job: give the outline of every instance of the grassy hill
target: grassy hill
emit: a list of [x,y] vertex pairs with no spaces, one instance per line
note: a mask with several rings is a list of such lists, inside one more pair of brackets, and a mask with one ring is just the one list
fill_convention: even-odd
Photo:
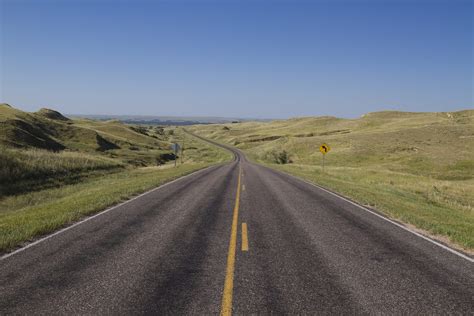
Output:
[[165,151],[169,150],[169,144],[164,140],[157,139],[156,135],[138,132],[130,126],[114,121],[99,122],[90,120],[70,120],[54,110],[44,109],[34,113],[24,112],[5,104],[0,104],[0,144],[10,147],[43,149],[53,151],[67,150],[94,153],[102,153],[107,156],[120,156],[128,163],[134,163],[133,157],[137,157],[136,164],[141,165],[145,164],[136,151],[160,150]]
[[2,168],[0,170],[0,181],[10,184],[0,186],[0,196],[24,192],[66,183],[76,182],[93,172],[102,171],[112,172],[128,167],[157,165],[157,161],[166,162],[163,157],[173,158],[170,149],[170,144],[164,134],[161,140],[146,128],[142,133],[137,132],[135,127],[112,121],[106,122],[97,122],[89,120],[72,120],[53,110],[44,108],[34,113],[28,113],[14,108],[6,104],[0,104],[0,139]]
[[[0,104],[0,253],[6,251],[44,234],[51,232],[81,218],[170,180],[205,167],[231,159],[231,155],[225,151],[185,135],[181,129],[167,127],[127,125],[116,121],[96,121],[85,119],[70,119],[55,110],[42,109],[34,113],[23,112],[6,104]],[[177,168],[172,168],[175,157],[170,148],[171,142],[185,142],[185,158],[182,165],[180,158]]]
[[[311,117],[269,122],[195,126],[189,129],[200,135],[233,145],[245,151],[253,160],[307,179],[344,194],[364,204],[375,208],[395,219],[414,226],[443,241],[453,243],[467,251],[474,250],[474,110],[445,113],[414,113],[390,111],[370,113],[356,119],[343,119],[332,117]],[[326,157],[326,168],[324,174],[321,169],[322,155],[319,151],[319,146],[326,142],[332,148]]]

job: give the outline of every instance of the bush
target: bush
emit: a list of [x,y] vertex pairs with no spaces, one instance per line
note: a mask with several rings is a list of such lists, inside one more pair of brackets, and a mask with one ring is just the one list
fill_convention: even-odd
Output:
[[156,157],[156,164],[158,165],[162,165],[166,163],[167,161],[174,160],[178,158],[179,157],[174,155],[176,154],[170,153],[163,153]]
[[155,133],[162,136],[165,134],[164,129],[163,127],[155,127]]
[[142,134],[146,136],[150,136],[148,134],[148,128],[147,128],[143,126],[130,126],[130,130],[131,129],[136,132]]
[[284,150],[283,151],[278,153],[277,158],[277,163],[281,164],[285,164],[290,163],[292,162],[288,153]]
[[289,154],[286,150],[281,150],[283,151],[275,151],[267,152],[264,158],[278,164],[285,164],[292,163],[292,161]]

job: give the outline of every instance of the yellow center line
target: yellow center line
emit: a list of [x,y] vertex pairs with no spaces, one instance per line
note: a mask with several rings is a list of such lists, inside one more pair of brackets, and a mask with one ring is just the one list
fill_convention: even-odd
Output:
[[221,311],[220,315],[232,315],[232,308],[233,286],[235,265],[236,249],[237,236],[238,224],[238,217],[240,198],[241,179],[242,169],[239,165],[239,172],[236,199],[233,214],[233,218],[231,232],[231,236],[229,244],[229,248],[227,260],[227,264],[226,275],[223,294]]
[[247,225],[246,223],[242,223],[242,251],[248,251],[249,248],[248,243],[248,232]]

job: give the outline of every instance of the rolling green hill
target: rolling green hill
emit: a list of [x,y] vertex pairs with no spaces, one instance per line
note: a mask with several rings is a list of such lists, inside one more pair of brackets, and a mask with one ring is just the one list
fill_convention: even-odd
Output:
[[[190,130],[202,136],[233,145],[245,151],[251,159],[277,169],[297,175],[337,191],[380,211],[395,219],[414,226],[446,242],[452,242],[469,251],[474,250],[474,109],[449,113],[415,113],[388,111],[367,114],[357,119],[343,119],[332,117],[310,117],[268,122],[193,126]],[[318,147],[323,143],[329,144],[332,149],[327,155],[325,173],[321,168],[322,156]]]
[[44,109],[34,113],[29,113],[18,110],[6,104],[0,104],[0,144],[12,147],[23,148],[35,148],[56,151],[69,149],[68,150],[88,152],[103,152],[111,150],[122,150],[122,154],[131,147],[133,151],[140,149],[146,149],[165,150],[169,148],[169,144],[152,137],[151,135],[138,133],[129,126],[114,121],[98,122],[90,120],[70,120],[54,110]]
[[197,126],[192,129],[205,136],[228,143],[245,150],[257,160],[271,162],[272,152],[286,150],[294,164],[315,165],[320,164],[321,160],[319,145],[326,141],[333,148],[327,158],[330,166],[350,167],[377,166],[386,168],[387,170],[421,174],[441,179],[449,178],[456,179],[470,178],[474,175],[465,172],[467,165],[474,169],[474,110],[449,113],[420,113],[386,112],[369,113],[358,119],[342,119],[331,117],[302,118],[266,123],[251,123]]
[[[77,182],[93,173],[102,172],[115,172],[125,168],[147,167],[160,165],[174,159],[174,155],[170,149],[171,141],[182,141],[179,134],[168,132],[174,128],[166,130],[156,127],[127,125],[117,121],[97,121],[85,119],[70,119],[56,111],[44,108],[34,113],[23,112],[7,104],[0,104],[0,159],[1,163],[0,174],[0,196],[5,195],[16,194],[72,182]],[[189,163],[194,156],[198,163],[202,160],[212,163],[214,158],[223,157],[211,149],[211,154],[208,158],[200,151],[195,151],[196,146],[188,150]],[[208,146],[200,146],[203,151]],[[8,186],[2,184],[7,182]]]
[[[116,121],[98,121],[83,119],[70,119],[53,110],[42,109],[34,113],[23,112],[6,104],[0,104],[0,254],[44,234],[51,232],[83,217],[103,209],[170,180],[205,167],[231,159],[231,154],[187,135],[181,129],[169,127],[127,125]],[[171,142],[186,143],[185,158],[179,160],[177,167],[173,169],[175,157],[170,148]]]
[[0,181],[10,184],[0,186],[0,195],[11,194],[34,190],[72,181],[78,181],[85,176],[89,176],[91,172],[104,171],[111,172],[128,167],[157,165],[157,161],[162,163],[167,161],[163,157],[173,158],[170,149],[170,144],[165,136],[160,139],[147,129],[139,133],[134,127],[117,122],[97,122],[89,120],[72,120],[53,110],[43,108],[37,112],[31,113],[21,111],[6,104],[0,104],[0,139],[2,168],[0,170]]

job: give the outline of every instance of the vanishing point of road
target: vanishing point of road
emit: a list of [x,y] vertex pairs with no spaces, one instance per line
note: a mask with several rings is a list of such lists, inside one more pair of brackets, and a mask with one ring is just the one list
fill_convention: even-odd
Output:
[[158,188],[19,251],[0,259],[0,314],[170,314],[174,315],[249,314],[472,314],[474,310],[474,266],[472,258],[449,250],[325,190],[290,176],[247,161],[240,151],[227,147],[236,155],[233,162],[208,168]]

